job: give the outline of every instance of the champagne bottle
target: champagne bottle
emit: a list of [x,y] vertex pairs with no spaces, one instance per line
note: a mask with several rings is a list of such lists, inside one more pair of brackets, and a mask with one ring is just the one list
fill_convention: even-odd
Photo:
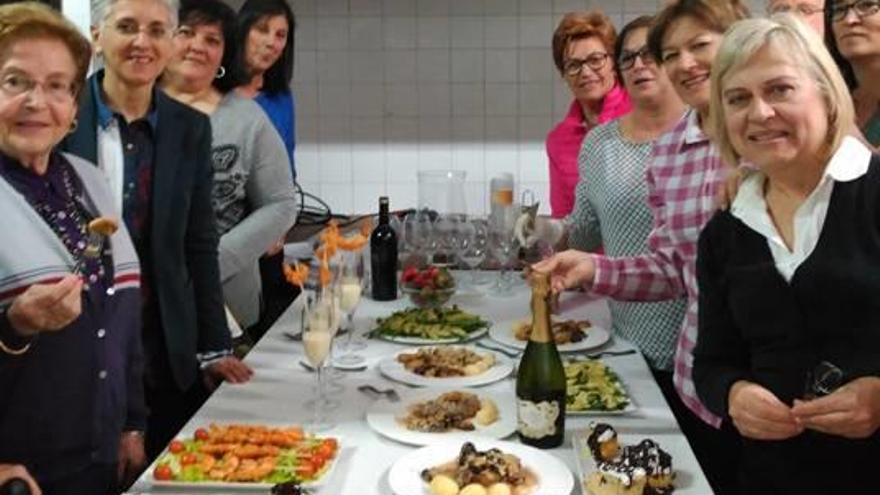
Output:
[[389,199],[384,196],[379,198],[379,224],[372,232],[370,238],[372,290],[372,296],[375,301],[389,301],[397,298],[397,273],[398,253],[397,248],[398,244],[397,235],[389,223]]
[[562,444],[564,438],[566,383],[562,362],[551,333],[550,306],[550,276],[546,273],[533,272],[531,305],[532,315],[532,330],[525,350],[519,364],[516,387],[518,424],[517,431],[522,443],[543,449],[557,447]]

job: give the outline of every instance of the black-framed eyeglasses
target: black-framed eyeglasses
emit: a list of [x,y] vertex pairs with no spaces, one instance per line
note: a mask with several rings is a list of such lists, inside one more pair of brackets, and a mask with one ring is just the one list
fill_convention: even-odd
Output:
[[844,382],[845,375],[843,371],[835,365],[827,361],[822,361],[811,371],[807,373],[804,394],[804,398],[811,399],[829,395],[838,389]]
[[610,55],[604,52],[592,52],[585,59],[572,58],[566,60],[563,65],[563,70],[566,75],[573,76],[579,75],[585,65],[589,68],[596,71],[601,69],[605,66]]
[[789,4],[779,4],[773,7],[768,7],[767,11],[769,15],[784,13],[791,13],[789,12],[797,13],[804,16],[810,16],[819,13],[824,12],[823,8],[807,3],[798,3],[793,5]]
[[635,64],[637,58],[641,59],[643,64],[654,64],[655,61],[647,46],[644,46],[636,51],[623,50],[617,62],[620,70],[622,71],[631,69]]
[[876,0],[857,0],[853,2],[831,4],[831,16],[833,21],[838,22],[843,21],[851,9],[860,18],[864,18],[876,14],[880,9],[880,1]]

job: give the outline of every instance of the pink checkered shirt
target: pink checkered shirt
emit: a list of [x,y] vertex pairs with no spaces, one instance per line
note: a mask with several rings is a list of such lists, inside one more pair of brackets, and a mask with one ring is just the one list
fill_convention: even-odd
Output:
[[648,239],[649,252],[640,256],[612,258],[596,255],[595,280],[591,288],[592,292],[621,300],[634,301],[653,301],[688,296],[687,311],[680,331],[675,354],[673,379],[676,388],[683,401],[696,415],[717,428],[722,420],[705,408],[697,396],[692,378],[693,354],[697,333],[698,287],[696,273],[697,242],[701,230],[715,212],[715,196],[725,177],[722,160],[717,149],[699,127],[696,112],[691,109],[673,129],[659,138],[655,144],[647,174],[649,200],[654,216],[654,225]]

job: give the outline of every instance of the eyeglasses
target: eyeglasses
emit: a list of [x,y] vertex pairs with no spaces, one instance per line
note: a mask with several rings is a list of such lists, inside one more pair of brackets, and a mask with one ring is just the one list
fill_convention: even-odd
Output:
[[37,81],[23,74],[17,72],[0,75],[0,89],[8,96],[13,97],[28,93],[32,93],[38,85],[41,89],[44,96],[48,99],[57,102],[67,102],[72,101],[76,92],[76,86],[71,82],[60,79],[56,79],[44,81]]
[[876,0],[858,0],[853,2],[833,4],[831,7],[831,16],[833,21],[838,22],[843,21],[847,16],[850,10],[853,10],[858,17],[861,18],[867,17],[876,14],[880,9],[880,1]]
[[833,364],[827,361],[822,361],[811,371],[807,373],[805,385],[804,398],[811,399],[824,396],[829,395],[839,388],[844,382],[845,375],[843,371]]
[[824,11],[824,9],[807,3],[799,3],[794,5],[786,4],[781,4],[768,8],[768,14],[772,15],[774,14],[795,12],[803,16],[810,16]]
[[643,64],[654,64],[655,61],[647,46],[643,46],[638,51],[631,51],[623,50],[618,60],[618,68],[622,71],[631,69],[635,64],[637,58],[641,59]]
[[136,37],[140,32],[145,32],[148,37],[156,42],[171,37],[171,30],[168,25],[160,23],[151,23],[143,27],[133,20],[129,19],[123,19],[114,24],[113,28],[120,36],[129,37]]
[[566,75],[573,76],[579,75],[585,65],[595,71],[602,69],[606,65],[606,61],[611,56],[607,53],[599,52],[593,52],[584,59],[571,58],[566,60],[563,65],[563,70]]

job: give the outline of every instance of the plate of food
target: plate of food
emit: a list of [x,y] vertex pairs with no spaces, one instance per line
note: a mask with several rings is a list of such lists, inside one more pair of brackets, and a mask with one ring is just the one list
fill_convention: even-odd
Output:
[[561,460],[548,453],[523,444],[489,439],[475,438],[471,441],[449,440],[436,443],[407,454],[392,465],[388,475],[389,484],[396,495],[569,495],[574,485],[572,473]]
[[172,441],[147,472],[152,486],[180,489],[220,489],[267,490],[279,483],[296,482],[305,487],[319,487],[328,479],[335,465],[339,450],[338,438],[320,437],[305,433],[298,426],[278,427],[262,425],[228,424],[211,424]]
[[[619,436],[617,431],[610,425],[605,423],[594,423],[586,430],[579,430],[574,433],[572,443],[577,463],[579,480],[584,495],[613,495],[624,493],[635,495],[651,494],[666,495],[673,493],[679,483],[678,474],[673,468],[673,456],[654,439],[643,438],[633,435]],[[661,439],[663,444],[671,446],[680,443],[667,436]],[[684,441],[683,435],[678,435],[679,439]]]
[[[562,319],[554,317],[550,327],[559,352],[573,352],[596,348],[608,342],[610,335],[608,331],[602,328],[595,326],[588,320]],[[508,324],[503,323],[494,325],[489,331],[489,336],[494,340],[504,345],[518,349],[526,349],[532,324],[530,319],[520,319]]]
[[458,306],[454,305],[450,307],[426,307],[422,308],[414,307],[395,312],[384,318],[378,318],[376,327],[370,332],[370,336],[393,342],[405,344],[426,344],[457,343],[472,340],[485,335],[488,330],[490,323],[479,316],[462,310]]
[[617,374],[602,361],[593,359],[569,360],[564,362],[564,369],[567,383],[566,400],[566,412],[571,415],[612,414],[624,414],[632,412],[637,409]]
[[513,370],[513,363],[507,358],[491,351],[464,346],[445,346],[427,346],[398,352],[380,361],[379,366],[380,372],[389,378],[407,384],[419,386],[471,387],[484,385],[498,381],[508,376]]
[[517,424],[516,409],[512,397],[480,391],[472,391],[457,389],[440,389],[432,388],[419,390],[405,395],[400,402],[376,401],[367,413],[367,422],[374,431],[391,439],[413,445],[427,445],[449,438],[470,438],[478,436],[500,439],[508,436],[515,432]]

